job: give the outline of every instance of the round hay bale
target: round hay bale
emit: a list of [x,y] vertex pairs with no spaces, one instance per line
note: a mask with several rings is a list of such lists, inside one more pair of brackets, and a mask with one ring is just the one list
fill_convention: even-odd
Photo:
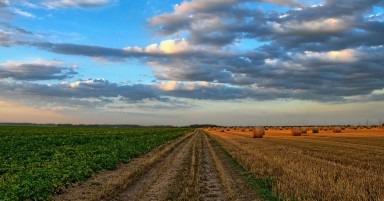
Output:
[[224,129],[221,129],[220,132],[224,132]]
[[299,127],[293,127],[291,130],[292,137],[293,136],[301,136],[302,132],[301,128]]
[[319,128],[317,127],[313,127],[312,129],[312,133],[319,133]]
[[255,127],[253,130],[253,138],[263,138],[263,135],[265,135],[265,129],[262,127]]
[[333,128],[333,133],[341,133],[341,127],[338,126],[336,127]]
[[301,130],[302,134],[306,134],[308,130],[308,128],[306,127],[302,127]]
[[245,128],[242,128],[241,131],[244,132],[246,131]]

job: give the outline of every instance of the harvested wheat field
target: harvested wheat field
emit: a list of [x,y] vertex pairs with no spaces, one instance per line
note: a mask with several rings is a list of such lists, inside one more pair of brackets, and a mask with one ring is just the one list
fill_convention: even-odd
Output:
[[262,138],[253,138],[253,132],[248,129],[231,129],[230,131],[220,132],[216,129],[204,130],[226,150],[256,178],[263,178],[271,182],[272,191],[280,200],[379,200],[384,200],[384,128],[343,128],[321,127],[315,129],[315,134],[310,127],[307,133],[303,133],[299,136],[293,136],[290,128],[269,128]]
[[[113,168],[93,173],[90,179],[69,183],[47,197],[54,200],[100,200],[113,201],[136,200],[236,200],[333,200],[384,200],[384,129],[380,128],[332,127],[299,127],[291,128],[255,127],[253,128],[214,128],[198,129],[192,132],[182,133],[185,130],[133,130],[137,132],[154,132],[179,133],[170,140],[148,152],[139,155],[128,162],[120,164],[117,169]],[[144,142],[143,134],[128,134],[130,140],[138,136]],[[102,131],[119,132],[123,130],[107,130]],[[36,200],[45,200],[35,196]],[[121,150],[135,146],[131,145]],[[51,166],[47,165],[47,172]],[[146,137],[155,137],[150,134]],[[94,154],[91,158],[98,157]],[[162,134],[156,137],[166,136]],[[123,144],[130,142],[125,140]]]
[[135,200],[139,201],[148,200],[210,200],[214,201],[219,200],[242,200],[246,201],[253,200],[262,200],[258,195],[256,190],[248,183],[240,171],[232,164],[231,160],[225,152],[205,134],[202,130],[199,129],[194,132],[185,135],[160,147],[149,153],[135,159],[126,165],[122,165],[116,170],[104,172],[96,175],[92,178],[85,182],[68,187],[55,197],[54,200],[107,200],[112,201]]

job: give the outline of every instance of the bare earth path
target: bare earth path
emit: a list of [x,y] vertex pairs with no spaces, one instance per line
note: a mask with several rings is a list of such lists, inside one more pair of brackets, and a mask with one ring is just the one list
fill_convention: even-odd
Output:
[[138,158],[126,165],[120,167],[116,170],[99,174],[84,183],[69,188],[53,199],[57,200],[82,200],[133,201],[138,200],[142,201],[151,200],[245,200],[261,200],[248,185],[240,174],[232,165],[221,149],[204,133],[200,130],[196,130],[195,132],[178,139],[163,146],[143,156]]

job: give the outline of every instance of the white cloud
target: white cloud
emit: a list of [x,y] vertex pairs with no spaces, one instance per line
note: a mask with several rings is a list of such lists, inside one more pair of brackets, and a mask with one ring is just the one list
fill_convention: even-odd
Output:
[[53,9],[66,8],[85,8],[98,7],[106,5],[111,3],[112,2],[114,1],[110,0],[54,0],[52,1],[45,1],[44,4],[47,8]]
[[350,49],[347,49],[343,50],[337,51],[319,52],[305,51],[304,55],[300,56],[303,59],[316,59],[329,62],[335,62],[350,63],[355,62],[359,60],[359,52],[356,50]]
[[183,3],[177,6],[175,6],[175,13],[178,14],[183,14],[192,13],[196,11],[205,10],[210,8],[215,7],[219,5],[225,5],[232,4],[240,1],[236,0],[195,0],[193,1],[187,2],[183,2]]
[[0,63],[0,66],[4,66],[10,68],[17,67],[15,66],[20,66],[26,64],[31,64],[43,66],[58,66],[63,65],[63,63],[62,61],[54,60],[47,60],[39,58],[24,62],[26,61],[7,61],[3,63]]
[[0,0],[0,7],[6,7],[10,5],[9,0]]
[[[247,2],[248,1],[238,0],[194,0],[192,1],[184,1],[183,3],[175,5],[174,8],[175,9],[174,14],[190,14],[196,12],[209,10],[213,8],[228,6],[229,5],[238,3]],[[298,6],[302,4],[300,4],[294,0],[259,0],[262,2],[284,5],[291,5]]]
[[191,46],[185,39],[178,39],[174,40],[172,39],[168,39],[170,40],[166,40],[162,41],[158,44],[155,43],[147,46],[148,47],[143,48],[137,47],[128,47],[123,49],[127,52],[133,52],[152,53],[173,54],[191,51],[195,50],[196,47]]
[[17,8],[12,8],[12,11],[16,14],[26,17],[31,18],[35,18],[37,17],[33,14],[25,11],[23,11]]
[[56,80],[56,79],[60,80],[72,77],[78,73],[74,70],[78,67],[75,65],[71,67],[65,67],[63,62],[55,60],[34,59],[29,61],[7,61],[3,63],[0,63],[0,79],[8,78],[12,78],[14,80],[30,81],[33,80]]
[[151,51],[158,52],[162,52],[168,54],[183,52],[190,50],[192,48],[188,43],[186,40],[182,39],[178,40],[165,40],[161,42],[157,47],[156,43],[155,46],[152,45],[146,48],[147,53],[148,52],[153,52]]
[[91,85],[100,86],[104,86],[106,82],[104,79],[97,79],[93,80],[85,80],[77,81],[69,83],[64,82],[61,84],[66,84],[72,88],[82,87],[81,86],[81,85],[85,85],[89,86]]
[[199,88],[208,87],[215,85],[208,82],[200,81],[202,82],[188,82],[170,81],[164,81],[166,82],[161,82],[157,84],[157,86],[160,90],[165,91],[175,91],[179,90],[186,91],[193,91],[199,89]]
[[353,24],[348,19],[334,18],[329,18],[325,19],[320,19],[308,21],[300,21],[302,22],[294,21],[289,21],[285,23],[280,24],[280,23],[273,22],[269,22],[269,24],[276,32],[281,33],[334,33],[339,32],[350,29],[351,28]]

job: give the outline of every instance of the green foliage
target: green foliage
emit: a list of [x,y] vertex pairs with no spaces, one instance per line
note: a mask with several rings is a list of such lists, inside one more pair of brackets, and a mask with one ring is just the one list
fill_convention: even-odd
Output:
[[82,181],[90,177],[97,172],[101,170],[111,170],[121,163],[127,163],[133,158],[154,148],[170,140],[178,137],[187,132],[187,129],[175,128],[98,128],[64,127],[0,127],[0,200],[46,200],[61,188],[75,182]]

